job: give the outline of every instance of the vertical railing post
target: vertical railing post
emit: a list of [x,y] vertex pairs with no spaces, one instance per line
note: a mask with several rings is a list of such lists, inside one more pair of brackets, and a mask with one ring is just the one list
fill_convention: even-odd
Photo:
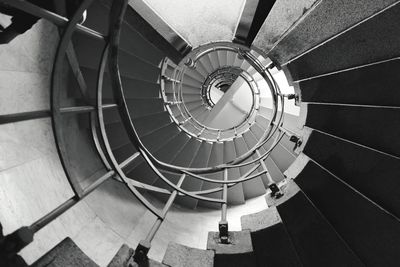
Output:
[[[263,159],[260,159],[260,164],[265,172],[266,175],[268,180],[268,187],[271,191],[271,196],[276,199],[278,199],[283,196],[283,193],[277,185],[273,180],[271,176]],[[261,157],[261,154],[257,148],[256,153],[258,157]]]
[[[133,256],[135,262],[139,264],[142,264],[148,261],[148,259],[147,255],[151,247],[151,243],[165,218],[173,203],[179,191],[175,190],[171,193],[171,194],[166,203],[164,207],[162,212],[161,217],[157,217],[157,218],[149,232],[146,237],[146,238],[140,241],[136,248],[135,253]],[[178,187],[181,187],[183,183],[186,176],[185,174],[182,174],[177,184]]]
[[[227,184],[223,184],[223,197],[224,203],[222,203],[221,214],[221,220],[219,223],[219,232],[220,242],[223,244],[228,244],[229,242],[228,228],[227,213],[227,196],[228,186]],[[228,181],[228,170],[226,167],[224,170],[224,181]]]

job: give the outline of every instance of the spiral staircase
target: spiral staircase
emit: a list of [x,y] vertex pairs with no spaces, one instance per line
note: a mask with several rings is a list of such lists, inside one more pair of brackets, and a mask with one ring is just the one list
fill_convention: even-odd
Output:
[[[0,0],[5,3],[46,20],[23,36],[0,49],[2,84],[0,126],[2,154],[0,180],[1,266],[122,266],[398,266],[400,262],[400,219],[399,144],[398,84],[400,29],[400,1],[334,1],[320,0],[232,1],[232,8],[241,7],[228,40],[195,38],[188,35],[187,22],[179,21],[181,13],[168,1],[85,0],[71,19],[23,1]],[[179,234],[189,232],[184,239],[205,239],[206,247],[190,247],[179,242]],[[213,228],[207,228],[208,236],[191,236],[207,226],[206,218],[210,213],[218,214]],[[236,207],[243,207],[239,230],[232,226],[230,216]],[[294,93],[286,93],[277,79],[285,73]],[[254,213],[250,203],[261,197],[265,207]],[[113,224],[122,213],[123,218],[116,227],[110,226],[106,232],[101,225]],[[89,14],[84,24],[78,24],[85,9]],[[133,243],[120,238],[131,234],[133,224]],[[287,112],[300,106],[299,117]],[[160,250],[156,242],[168,242],[167,246]],[[229,24],[222,29],[215,31],[229,34]]]

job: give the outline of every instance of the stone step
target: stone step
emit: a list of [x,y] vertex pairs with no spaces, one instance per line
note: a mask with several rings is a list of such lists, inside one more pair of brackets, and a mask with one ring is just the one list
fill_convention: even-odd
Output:
[[241,231],[233,231],[229,232],[229,238],[230,244],[221,244],[219,238],[219,232],[209,232],[208,235],[207,245],[207,249],[215,251],[214,266],[217,267],[252,267],[257,266],[256,262],[256,258],[254,253],[250,234],[250,230],[245,230]]
[[98,265],[93,261],[75,244],[71,238],[67,237],[52,249],[30,266],[35,267],[42,267],[52,265],[50,266],[59,267],[71,266],[82,267],[97,267]]
[[[349,187],[341,181],[319,166],[315,162],[309,161],[295,181],[304,193],[329,222],[335,230],[361,260],[366,266],[396,266],[400,260],[400,224],[398,220],[383,210],[373,202],[364,197],[363,195]],[[315,234],[315,230],[311,230],[306,236],[307,238]],[[278,207],[282,220],[285,221],[284,217]]]
[[329,223],[307,198],[302,191],[298,191],[295,195],[285,202],[277,206],[277,209],[284,225],[290,237],[301,262],[305,266],[364,266],[360,260],[336,232],[334,228]]
[[170,242],[165,253],[162,263],[168,266],[175,267],[189,267],[187,266],[196,267],[213,267],[214,261],[214,251],[210,250],[205,250],[193,248],[172,242]]
[[397,57],[398,55],[398,44],[400,41],[400,25],[391,22],[400,20],[400,5],[398,4],[393,7],[375,16],[367,21],[348,31],[342,34],[336,38],[317,48],[288,64],[287,66],[294,81],[311,78],[320,75],[372,63]]
[[257,213],[246,215],[241,217],[241,221],[242,229],[246,230],[250,230],[251,234],[252,243],[256,257],[258,266],[265,266],[269,267],[280,266],[302,266],[292,242],[283,224],[276,207],[272,207]]

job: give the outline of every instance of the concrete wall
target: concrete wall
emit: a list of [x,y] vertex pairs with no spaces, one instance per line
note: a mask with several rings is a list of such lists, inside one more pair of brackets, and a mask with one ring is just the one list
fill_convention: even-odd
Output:
[[243,8],[245,0],[229,0],[219,1],[211,0],[193,1],[181,0],[166,1],[164,0],[145,0],[162,18],[195,47],[213,41],[231,41]]

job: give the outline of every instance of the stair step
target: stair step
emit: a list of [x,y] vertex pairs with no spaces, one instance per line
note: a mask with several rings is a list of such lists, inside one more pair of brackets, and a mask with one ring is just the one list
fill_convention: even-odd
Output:
[[[134,55],[123,50],[119,50],[119,62],[120,72],[122,76],[154,83],[158,83],[160,74],[160,70],[158,66],[153,65]],[[97,70],[101,59],[102,52],[104,48],[104,42],[89,37],[89,36],[78,33],[77,32],[73,38],[74,47],[80,66]]]
[[[182,60],[186,53],[190,51],[191,49],[190,45],[175,32],[164,20],[160,18],[148,4],[140,2],[131,2],[126,11],[125,20],[132,30],[137,32],[140,36],[137,38],[147,40],[154,47],[164,55],[170,59],[177,65]],[[185,52],[177,51],[180,49],[185,50]],[[180,48],[175,45],[179,43]],[[146,54],[146,51],[142,52]]]
[[[212,147],[212,143],[202,142],[197,152],[194,157],[192,162],[191,165],[192,168],[196,168],[207,167],[211,152]],[[203,183],[201,180],[191,177],[187,177],[184,181],[182,185],[182,189],[189,191],[200,191]],[[186,198],[186,202],[190,202],[196,207],[198,203],[198,200],[190,198]]]
[[257,213],[247,215],[241,217],[242,229],[247,229],[251,231],[251,235],[252,243],[257,261],[257,266],[264,266],[268,267],[281,266],[300,266],[302,265],[294,248],[291,240],[284,226],[276,208],[273,207]]
[[[284,1],[276,1],[270,12],[268,16],[261,27],[253,43],[253,45],[261,49],[266,55],[285,32],[287,32],[290,28],[293,25],[312,7],[317,0],[310,0],[308,1],[298,1],[294,2],[289,5]],[[286,19],[282,20],[283,16]]]
[[393,106],[400,106],[400,94],[398,88],[398,84],[400,84],[400,77],[397,71],[400,67],[400,60],[393,60],[377,64],[371,65],[366,67],[322,77],[305,81],[299,83],[301,94],[302,102],[331,103],[345,104],[364,105]]
[[[186,95],[186,94],[190,94],[200,96],[201,90],[200,92],[200,87],[192,86],[188,84],[182,84],[182,93]],[[171,92],[173,92],[172,90]]]
[[228,66],[232,66],[234,64],[236,57],[236,53],[229,51],[227,51],[227,64]]
[[[224,144],[222,143],[214,142],[210,153],[210,156],[208,164],[210,166],[215,166],[219,165],[223,163],[223,148]],[[214,208],[218,209],[221,208],[221,204],[202,201],[199,201],[199,205],[210,208]],[[212,189],[218,187],[220,187],[220,185],[213,183],[207,182],[203,182],[201,190],[205,190]],[[211,179],[219,180],[223,180],[223,172],[216,172],[218,173],[214,173],[206,175],[204,176]],[[207,197],[217,198],[221,199],[222,197],[222,192],[223,191],[207,195]]]
[[306,266],[342,266],[346,265],[355,266],[364,266],[364,265],[335,231],[335,230],[300,190],[293,196],[285,202],[277,206],[278,211],[287,230],[302,263]]
[[400,200],[397,196],[400,191],[400,182],[398,178],[400,175],[400,169],[399,160],[366,148],[329,136],[317,131],[313,131],[308,139],[307,143],[302,152],[319,163],[344,182],[348,184],[364,195],[378,204],[389,212],[400,218]]
[[208,74],[210,74],[215,70],[207,53],[206,55],[200,58],[201,59],[197,61],[200,62],[201,62],[203,67],[205,68]]
[[222,67],[223,66],[227,66],[227,51],[225,50],[219,50],[218,52],[217,50],[219,60]]
[[208,53],[208,56],[210,60],[212,66],[215,71],[217,69],[220,68],[220,63],[219,61],[218,54],[215,50],[214,52]]
[[[288,150],[281,144],[281,140],[271,152],[270,157],[278,167],[282,173],[284,173],[294,161],[296,157],[291,151],[292,150]],[[254,124],[251,130],[258,140],[259,139],[260,139],[265,130],[261,128],[258,124]],[[264,152],[270,149],[274,143],[276,138],[277,137],[279,132],[277,131],[269,141],[263,146],[264,150]]]
[[162,147],[156,152],[155,151],[155,155],[158,159],[167,163],[170,163],[175,157],[177,152],[179,152],[186,144],[190,139],[190,138],[186,133],[182,132],[180,132],[172,139]]
[[[107,266],[108,267],[139,267],[139,265],[133,260],[133,256],[135,252],[132,248],[129,247],[125,244],[123,244],[116,254],[112,260]],[[146,262],[145,266],[150,267],[167,267],[167,266],[151,259],[147,259],[149,260]]]
[[[276,184],[286,178],[285,177],[283,173],[277,166],[271,157],[272,156],[268,156],[264,161],[266,165],[268,171],[272,179]],[[262,176],[264,184],[266,185],[269,184],[269,181],[264,179],[268,178],[266,176]],[[252,130],[250,131],[248,131],[248,135],[251,136],[253,136],[254,140],[256,140],[256,138]],[[261,154],[263,154],[267,151],[262,147],[259,150]]]
[[163,99],[159,98],[137,98],[133,99],[128,99],[126,100],[129,111],[132,118],[137,118],[148,115],[165,111],[164,107],[164,103]]
[[154,46],[148,41],[129,24],[129,17],[130,12],[127,12],[125,18],[124,23],[121,28],[121,33],[120,48],[139,57],[152,64],[158,66],[163,60],[167,55],[161,51]]
[[134,252],[134,250],[127,245],[125,244],[123,244],[111,261],[108,265],[107,267],[113,267],[130,266],[127,264],[132,263],[132,259]]
[[121,163],[137,152],[136,148],[132,145],[134,144],[129,144],[122,146],[114,150],[113,151],[114,156],[119,164],[120,163]]
[[158,150],[161,147],[167,143],[168,141],[179,133],[179,129],[175,123],[171,123],[159,129],[158,129],[143,137],[142,140],[143,143],[149,151],[153,152]]
[[[144,146],[157,158],[159,158],[160,151],[162,151],[169,143],[172,140],[179,134],[179,130],[175,124],[171,123],[165,127],[159,129],[151,134],[144,136],[141,140]],[[130,178],[135,176],[136,167],[144,169],[140,171],[142,175],[144,170],[146,174],[147,172],[150,177],[154,177],[156,180],[157,175],[153,172],[145,161],[143,157],[141,157],[131,163],[129,170],[125,172],[129,174]],[[171,155],[171,150],[168,150],[168,155]],[[144,174],[143,177],[147,177]],[[154,181],[149,178],[150,181]],[[148,181],[145,182],[148,183]]]
[[[247,181],[242,184],[244,193],[246,199],[248,199],[265,194],[265,190],[264,183],[261,177],[258,177],[251,180]],[[243,137],[239,137],[239,138],[234,139],[235,146],[237,154],[237,156],[242,155],[249,151],[249,149]],[[243,175],[249,171],[254,165],[255,164],[252,164],[239,168],[241,175]],[[250,156],[250,158],[244,161],[244,162],[248,162],[252,159]]]
[[73,241],[71,238],[67,237],[58,244],[52,249],[30,266],[35,267],[46,266],[50,265],[56,267],[72,266],[83,267],[87,266],[92,267],[99,266],[87,256]]
[[210,250],[205,250],[193,248],[172,242],[170,242],[165,253],[162,263],[168,266],[181,267],[193,266],[191,267],[213,267],[214,259],[214,252]]
[[[329,1],[323,1],[314,8],[311,13],[303,17],[301,21],[287,34],[269,54],[273,58],[279,63],[282,64],[297,56],[324,41],[356,24],[381,10],[397,0],[381,1],[367,0],[362,2],[354,1],[339,2]],[[345,14],[338,16],[338,12],[345,12]],[[330,27],[325,27],[328,22]],[[296,46],[292,46],[295,42]]]
[[[257,141],[251,131],[248,131],[242,135],[246,143],[248,148],[252,148],[256,145]],[[268,178],[266,174],[264,174],[260,176],[264,185],[264,186],[266,189],[269,183]],[[261,166],[256,170],[259,172],[265,171],[264,170],[262,166]],[[252,157],[253,160],[257,158],[258,158],[258,156],[256,152]],[[259,148],[260,153],[262,154],[262,153]]]
[[182,96],[183,100],[185,103],[185,104],[189,102],[202,102],[201,96],[200,94],[200,90],[199,92],[196,96],[196,94],[184,94],[183,92]]
[[156,113],[134,119],[133,122],[139,136],[142,136],[148,134],[148,133],[161,128],[171,123],[171,121],[170,116],[168,112],[164,111],[165,112]]
[[130,143],[130,140],[128,136],[122,123],[113,123],[115,124],[110,124],[106,125],[106,131],[110,145],[113,150],[121,147]]
[[242,230],[249,230],[252,232],[256,232],[265,229],[274,225],[282,222],[276,207],[272,207],[267,209],[266,209],[259,212],[241,216],[241,224]]
[[[400,41],[400,25],[391,22],[400,20],[400,5],[397,4],[391,8],[379,14],[335,38],[322,46],[320,46],[296,60],[287,65],[288,68],[294,81],[313,77],[319,75],[379,61],[393,58],[398,56],[398,47],[397,45]],[[325,23],[329,23],[323,17]],[[373,5],[377,5],[375,0]],[[384,41],[385,45],[381,46]]]
[[[203,142],[201,142],[193,138],[189,140],[189,141],[179,153],[172,163],[177,166],[189,167],[193,167],[196,157],[201,147]],[[197,206],[198,200],[189,197],[181,196],[176,198],[176,203],[192,209]],[[202,184],[197,181],[192,181],[193,184],[189,182],[189,184],[195,186],[198,191]],[[175,184],[178,182],[180,175],[169,175],[173,180]],[[188,177],[185,181],[191,180],[196,180]]]
[[[307,104],[307,113],[306,126],[355,142],[395,156],[400,158],[400,142],[394,142],[400,134],[400,118],[398,109],[363,107],[323,105]],[[384,139],[381,132],[384,131]]]
[[295,181],[320,212],[321,212],[338,233],[365,265],[370,266],[396,266],[400,260],[400,228],[399,220],[390,215],[360,194],[344,184],[310,160]]
[[200,91],[202,84],[202,82],[195,79],[187,75],[185,75],[182,80],[182,83],[186,85],[188,85],[194,88],[198,88],[199,93],[200,95]]
[[197,69],[187,68],[185,74],[186,75],[187,75],[193,78],[202,83],[203,83],[206,78],[206,76],[203,76]]
[[256,258],[254,253],[249,230],[244,230],[242,231],[235,231],[229,232],[229,236],[230,244],[221,244],[219,240],[219,232],[208,232],[207,249],[215,251],[214,264],[215,267],[252,267],[256,266]]
[[120,114],[118,108],[112,108],[114,109],[109,109],[103,110],[103,118],[105,125],[107,125],[117,123],[122,123],[122,118],[121,120]]
[[[127,77],[121,76],[121,80],[124,91],[124,94],[127,99],[140,97],[147,98],[152,98],[159,97],[160,91],[160,84],[156,83],[153,83]],[[96,92],[98,75],[96,70],[81,66],[80,68],[88,89],[88,97],[91,99],[97,99]],[[107,72],[104,74],[102,92],[103,98],[108,99],[112,99],[114,98],[111,86],[110,76]]]
[[[243,189],[243,185],[244,184],[241,183],[229,188],[227,197],[228,199],[228,203],[233,205],[244,204],[245,202],[245,198]],[[226,141],[225,143],[224,141],[223,152],[223,159],[224,163],[226,163],[233,160],[237,158],[237,156],[234,142],[232,141]],[[228,171],[228,180],[231,180],[235,178],[239,178],[241,174],[239,168],[229,168]]]

